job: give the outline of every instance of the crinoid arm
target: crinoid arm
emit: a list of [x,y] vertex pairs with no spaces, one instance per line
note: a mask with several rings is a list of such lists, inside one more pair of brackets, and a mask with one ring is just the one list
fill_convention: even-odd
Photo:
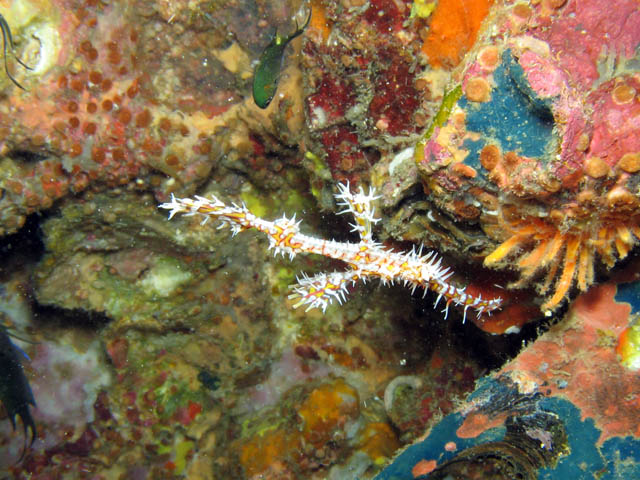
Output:
[[634,217],[626,219],[595,217],[572,224],[570,229],[564,229],[548,220],[536,217],[525,217],[512,222],[502,219],[504,230],[510,232],[510,236],[485,257],[484,266],[511,266],[519,270],[520,276],[519,280],[511,283],[508,288],[522,288],[536,282],[539,294],[550,294],[541,305],[541,309],[548,317],[568,298],[573,287],[585,292],[594,281],[594,271],[596,262],[601,261],[607,268],[612,268],[618,260],[625,258],[640,239],[639,219]]
[[568,294],[573,284],[577,265],[579,266],[578,259],[578,255],[581,245],[581,239],[577,236],[572,236],[567,239],[567,243],[564,258],[562,272],[556,282],[554,294],[546,301],[542,304],[541,308],[545,313],[553,311]]

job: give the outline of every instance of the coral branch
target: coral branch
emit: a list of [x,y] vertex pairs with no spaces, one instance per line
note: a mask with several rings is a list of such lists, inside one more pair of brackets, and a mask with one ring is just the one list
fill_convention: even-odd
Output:
[[179,213],[190,215],[202,215],[204,224],[211,216],[221,221],[221,226],[228,225],[234,234],[244,230],[253,228],[266,234],[275,253],[287,254],[292,258],[299,253],[313,253],[344,261],[349,267],[345,272],[321,273],[311,277],[304,274],[297,279],[298,283],[292,287],[291,299],[297,300],[293,307],[307,306],[307,310],[318,307],[324,311],[335,299],[340,303],[345,301],[348,287],[360,280],[366,281],[370,277],[379,278],[384,284],[398,282],[411,287],[412,292],[418,287],[435,291],[438,295],[436,306],[443,297],[446,301],[444,311],[446,317],[450,304],[463,307],[465,319],[468,307],[476,310],[477,314],[488,313],[500,307],[501,298],[487,299],[465,293],[465,288],[458,288],[447,281],[454,273],[441,265],[441,260],[434,251],[422,255],[422,248],[408,252],[396,252],[383,246],[372,239],[372,225],[380,220],[375,217],[372,203],[376,198],[373,188],[366,195],[361,186],[356,193],[350,192],[349,185],[340,184],[336,196],[339,205],[346,208],[339,213],[349,213],[354,216],[353,230],[359,234],[361,240],[357,243],[329,241],[301,234],[299,226],[300,222],[283,217],[272,222],[256,217],[245,206],[227,205],[214,196],[210,200],[199,196],[181,199],[172,197],[170,202],[163,204],[159,207],[170,210],[169,219]]

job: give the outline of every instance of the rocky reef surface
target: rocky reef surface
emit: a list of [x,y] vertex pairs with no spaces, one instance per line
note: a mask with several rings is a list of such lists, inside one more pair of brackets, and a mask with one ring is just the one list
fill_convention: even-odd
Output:
[[[620,0],[613,9],[595,0],[418,0],[204,1],[6,0],[0,6],[14,45],[6,44],[7,75],[0,74],[0,319],[12,343],[26,354],[21,369],[33,392],[36,441],[25,449],[21,422],[0,421],[0,472],[11,478],[205,478],[445,478],[449,475],[491,474],[496,478],[565,478],[579,470],[604,478],[637,477],[640,404],[634,385],[640,368],[636,244],[640,236],[640,58],[640,13],[634,0]],[[236,234],[193,216],[168,220],[158,206],[171,198],[211,194],[269,220],[296,214],[309,235],[345,242],[357,241],[334,199],[337,183],[376,188],[374,236],[388,249],[407,250],[421,246],[438,252],[453,271],[452,282],[474,295],[505,300],[501,311],[477,317],[452,308],[447,318],[432,307],[437,295],[415,296],[401,285],[354,285],[346,303],[306,312],[287,297],[298,275],[344,269],[340,262],[317,256],[273,257],[267,239],[252,230]],[[309,26],[285,49],[275,96],[267,108],[259,108],[251,97],[253,70],[275,34],[290,35],[303,25],[311,10]],[[27,398],[10,376],[0,391],[1,410]]]

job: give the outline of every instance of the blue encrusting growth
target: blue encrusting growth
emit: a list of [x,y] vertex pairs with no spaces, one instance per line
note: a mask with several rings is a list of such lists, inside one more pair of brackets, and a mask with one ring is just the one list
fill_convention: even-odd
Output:
[[[459,106],[466,111],[466,127],[468,131],[477,132],[484,138],[491,138],[504,152],[513,151],[522,156],[543,158],[552,139],[553,118],[548,99],[543,100],[537,97],[527,81],[524,71],[513,57],[510,51],[506,50],[502,56],[502,61],[493,74],[495,85],[490,101],[482,103],[470,102],[464,94],[459,101]],[[464,147],[471,151],[464,162],[478,171],[484,171],[479,162],[479,152],[486,145],[486,141],[475,141],[467,140]]]

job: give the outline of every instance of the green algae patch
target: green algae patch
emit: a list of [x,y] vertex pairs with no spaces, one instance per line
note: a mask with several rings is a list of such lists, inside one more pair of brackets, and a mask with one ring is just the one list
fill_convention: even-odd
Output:
[[[177,290],[194,280],[195,276],[179,259],[167,256],[159,256],[151,258],[148,268],[137,281],[125,277],[112,266],[101,271],[97,280],[91,283],[90,288],[96,292],[102,292],[101,298],[90,303],[95,307],[102,308],[106,314],[115,319],[126,317],[135,322],[144,321],[153,317],[158,319],[163,318],[167,319],[187,309],[187,304],[180,295],[175,295]],[[159,298],[163,298],[162,303],[158,303]]]
[[275,283],[280,291],[288,293],[289,287],[296,282],[296,270],[288,265],[278,265],[275,274]]
[[250,212],[259,217],[265,217],[272,211],[274,207],[272,199],[261,195],[253,189],[246,188],[241,193],[241,197],[244,204],[246,205]]
[[424,149],[436,127],[442,127],[448,119],[455,105],[462,96],[462,88],[460,84],[446,93],[439,110],[429,128],[420,140],[417,142],[415,150],[415,162],[421,162],[424,158]]
[[259,191],[247,186],[241,193],[242,200],[252,214],[265,219],[272,219],[280,217],[284,214],[289,218],[295,213],[311,209],[313,207],[310,201],[298,191],[293,188],[288,188],[281,190],[276,193]]

